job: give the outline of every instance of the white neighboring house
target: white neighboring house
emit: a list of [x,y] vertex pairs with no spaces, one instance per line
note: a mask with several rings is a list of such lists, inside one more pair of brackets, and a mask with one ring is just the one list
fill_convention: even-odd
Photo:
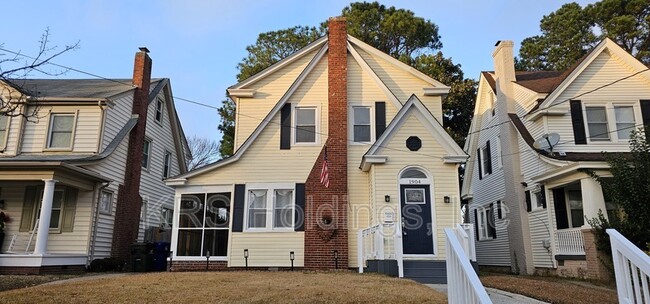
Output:
[[[2,83],[5,93],[20,97],[21,104],[16,112],[29,113],[38,106],[38,119],[30,118],[0,116],[0,209],[11,217],[4,230],[4,240],[0,245],[0,272],[38,273],[42,271],[83,268],[94,259],[112,256],[117,206],[126,175],[140,171],[139,193],[142,198],[141,211],[137,240],[164,240],[165,236],[161,231],[169,230],[172,216],[174,190],[164,184],[163,179],[186,172],[185,157],[189,151],[174,105],[169,78],[153,79],[150,84],[138,83],[138,79],[149,78],[150,70],[139,68],[136,63],[133,79],[38,79],[16,80],[12,84]],[[149,93],[142,94],[147,105],[146,118],[132,113],[137,93],[144,86]],[[142,163],[129,164],[127,151],[137,146],[143,146]],[[130,137],[138,125],[146,122],[144,141],[130,143]],[[146,56],[146,49],[142,49],[136,56]],[[42,206],[51,211],[42,211]],[[1,97],[10,100],[6,94]]]
[[[594,278],[601,278],[604,273],[596,251],[590,226],[586,219],[595,218],[600,209],[607,216],[616,206],[602,190],[600,184],[585,173],[585,169],[592,170],[601,175],[608,175],[608,165],[601,152],[629,153],[629,135],[631,130],[648,124],[650,119],[650,74],[647,67],[607,38],[566,71],[519,72],[514,70],[513,45],[511,41],[499,41],[493,54],[495,71],[481,73],[474,115],[465,148],[470,155],[461,196],[469,202],[469,220],[476,225],[477,239],[476,250],[479,265],[511,267],[513,271],[522,273],[553,272],[559,275]],[[533,142],[552,132],[560,135],[559,143],[551,142],[552,149],[536,149]]]

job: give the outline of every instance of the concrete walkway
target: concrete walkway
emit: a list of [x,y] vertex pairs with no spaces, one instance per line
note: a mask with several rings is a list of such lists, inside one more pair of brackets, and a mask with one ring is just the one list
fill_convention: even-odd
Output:
[[[491,288],[486,288],[488,294],[490,298],[494,304],[516,304],[520,303],[535,304],[549,304],[546,302],[544,302],[534,299],[518,294],[511,293],[509,292]],[[425,284],[425,285],[434,289],[437,291],[447,294],[447,284]]]

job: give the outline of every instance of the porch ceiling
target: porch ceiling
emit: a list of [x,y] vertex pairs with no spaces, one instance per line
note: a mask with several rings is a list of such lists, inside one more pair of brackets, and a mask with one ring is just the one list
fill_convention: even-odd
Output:
[[69,185],[81,189],[91,191],[94,187],[95,183],[102,182],[109,182],[111,180],[97,173],[75,166],[60,162],[0,162],[0,181],[40,181],[46,179],[53,179],[58,181],[59,183]]

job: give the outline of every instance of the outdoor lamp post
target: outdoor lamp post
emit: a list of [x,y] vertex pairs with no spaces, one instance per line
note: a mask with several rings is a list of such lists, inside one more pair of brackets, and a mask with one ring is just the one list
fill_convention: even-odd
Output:
[[206,251],[206,271],[210,270],[209,269],[209,265],[210,251],[208,251],[210,250]]
[[173,256],[173,251],[170,251],[169,254],[169,272],[172,272]]
[[294,262],[295,256],[294,251],[291,251],[290,253],[291,267],[291,271],[295,270],[294,269]]
[[335,269],[338,269],[338,250],[333,250],[335,265]]
[[248,261],[249,253],[248,249],[244,249],[245,266],[245,269],[248,270]]

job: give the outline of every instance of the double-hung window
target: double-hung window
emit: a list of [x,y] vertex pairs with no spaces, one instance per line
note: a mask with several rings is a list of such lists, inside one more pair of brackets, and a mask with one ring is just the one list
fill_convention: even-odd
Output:
[[483,240],[496,238],[496,233],[494,215],[492,209],[494,205],[490,204],[488,209],[488,207],[477,208],[476,213],[477,217],[476,219],[478,234],[478,239]]
[[110,215],[112,213],[113,199],[113,193],[109,191],[102,191],[101,196],[100,205],[99,209],[100,213],[106,214]]
[[156,106],[155,119],[158,123],[162,123],[163,119],[163,104],[162,100],[158,98],[156,102]]
[[142,162],[142,166],[144,169],[148,169],[150,164],[150,158],[151,152],[152,140],[147,138],[145,138],[144,142]]
[[606,108],[605,106],[587,106],[585,108],[587,120],[587,124],[589,132],[589,138],[593,141],[609,141],[609,133]]
[[[51,215],[50,220],[49,229],[59,231],[61,228],[63,212],[65,194],[64,189],[55,189],[53,195],[52,202]],[[32,227],[35,227],[34,223],[40,218],[41,208],[41,203],[35,204],[35,211],[33,214]],[[43,192],[41,191],[39,201],[42,201]]]
[[630,105],[626,106],[614,106],[614,110],[616,126],[616,130],[618,138],[618,140],[627,140],[630,138],[630,134],[634,129],[636,124],[635,120],[634,111],[634,107]]
[[247,213],[247,230],[253,231],[258,230],[280,230],[293,229],[294,225],[294,209],[295,205],[294,198],[294,189],[287,187],[270,187],[263,189],[259,186],[248,190],[248,199],[246,211]]
[[371,124],[370,107],[353,107],[353,137],[354,142],[371,142],[371,131],[372,133]]
[[635,105],[628,103],[605,103],[598,105],[589,105],[584,108],[589,139],[593,142],[614,141],[612,142],[629,140],[631,132],[635,129],[636,125],[635,112]]
[[171,169],[171,165],[172,153],[168,151],[165,151],[164,161],[163,166],[163,178],[168,178],[170,174]]
[[48,135],[47,140],[47,149],[70,149],[72,146],[74,125],[75,123],[75,114],[57,114],[53,113],[50,117],[50,122]]
[[317,107],[295,107],[295,118],[294,139],[295,143],[317,143]]

